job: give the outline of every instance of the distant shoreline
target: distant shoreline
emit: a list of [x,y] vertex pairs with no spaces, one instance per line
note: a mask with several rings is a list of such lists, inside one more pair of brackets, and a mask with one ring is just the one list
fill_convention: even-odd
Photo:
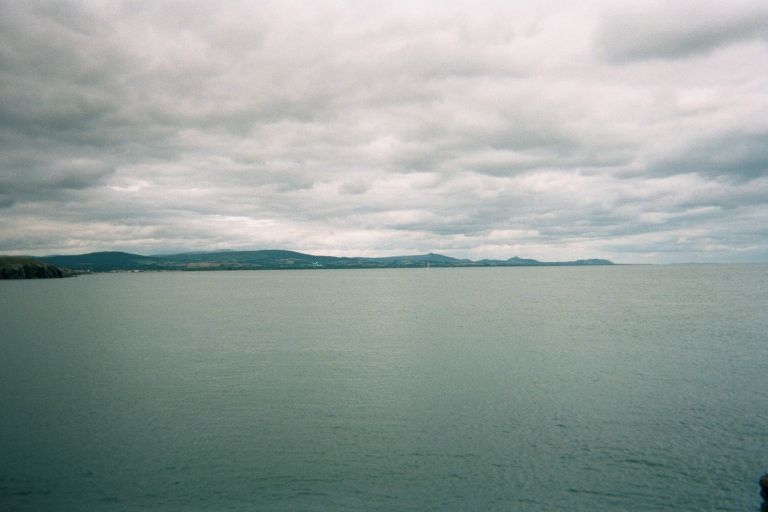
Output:
[[533,259],[514,257],[504,260],[487,259],[479,260],[459,259],[434,253],[387,257],[344,257],[317,255],[281,250],[260,250],[256,251],[234,251],[185,253],[157,256],[147,256],[123,252],[98,252],[75,255],[59,255],[35,257],[39,261],[49,265],[70,269],[78,273],[102,272],[231,270],[329,269],[400,268],[506,267],[605,266],[615,264],[606,259],[592,259],[546,262]]

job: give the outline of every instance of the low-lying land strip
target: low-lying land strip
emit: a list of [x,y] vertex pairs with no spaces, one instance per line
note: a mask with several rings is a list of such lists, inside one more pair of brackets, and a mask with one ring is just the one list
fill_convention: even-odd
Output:
[[197,252],[165,255],[146,256],[122,252],[99,252],[77,255],[44,256],[36,258],[45,263],[70,269],[79,272],[99,272],[145,270],[245,270],[272,269],[305,269],[394,268],[443,267],[534,266],[568,266],[613,265],[609,260],[593,259],[557,262],[545,262],[515,257],[504,260],[478,260],[460,259],[433,253],[417,255],[386,257],[343,257],[314,255],[284,250],[260,250],[250,251]]

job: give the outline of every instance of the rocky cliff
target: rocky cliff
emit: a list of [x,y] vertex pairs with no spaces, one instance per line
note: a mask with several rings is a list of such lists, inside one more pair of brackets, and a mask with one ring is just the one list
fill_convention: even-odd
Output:
[[0,279],[28,279],[51,278],[59,278],[68,277],[72,275],[70,271],[51,265],[43,263],[32,258],[11,256],[0,256]]

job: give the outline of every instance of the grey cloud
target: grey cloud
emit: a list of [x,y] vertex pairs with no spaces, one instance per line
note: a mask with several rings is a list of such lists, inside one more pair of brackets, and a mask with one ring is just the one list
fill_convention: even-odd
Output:
[[358,195],[366,192],[370,189],[371,185],[368,181],[361,179],[353,179],[342,183],[339,188],[340,192],[346,194]]
[[5,192],[0,192],[0,208],[8,208],[12,206],[16,203],[16,200],[9,194]]
[[600,55],[609,61],[618,63],[652,59],[681,59],[689,56],[704,54],[727,44],[768,37],[768,7],[762,2],[706,2],[689,3],[663,3],[657,2],[645,3],[639,8],[622,8],[605,17],[595,37],[595,45]]
[[691,144],[680,149],[678,153],[657,161],[650,166],[651,171],[660,174],[676,174],[693,173],[736,180],[750,180],[768,176],[768,132],[747,133],[739,132],[728,132],[719,134],[708,139],[698,140]]
[[28,200],[45,200],[52,201],[65,196],[69,197],[72,192],[96,186],[115,171],[108,163],[80,156],[68,156],[60,155],[54,159],[42,152],[36,156],[31,150],[20,152],[16,150],[7,150],[0,158],[3,171],[0,175],[0,194],[7,198],[5,201],[6,205]]
[[[748,237],[762,237],[745,215],[764,220],[765,172],[766,55],[733,44],[731,50],[752,67],[715,69],[712,61],[685,58],[727,43],[759,37],[762,7],[739,3],[726,17],[713,5],[687,28],[666,19],[662,7],[630,20],[621,13],[605,19],[595,40],[613,62],[646,59],[642,67],[606,65],[594,59],[592,28],[601,5],[583,11],[568,4],[532,6],[490,1],[482,4],[317,2],[273,3],[266,2],[178,3],[0,2],[0,205],[5,223],[0,228],[0,248],[16,252],[78,252],[110,248],[152,252],[186,249],[280,247],[350,254],[446,249],[459,256],[508,257],[507,251],[541,259],[565,257],[563,251],[579,251],[572,257],[632,254],[642,260],[650,238],[662,244],[669,231],[687,231],[697,241],[710,235],[744,249]],[[676,58],[680,70],[647,57]],[[700,242],[681,248],[694,260]]]

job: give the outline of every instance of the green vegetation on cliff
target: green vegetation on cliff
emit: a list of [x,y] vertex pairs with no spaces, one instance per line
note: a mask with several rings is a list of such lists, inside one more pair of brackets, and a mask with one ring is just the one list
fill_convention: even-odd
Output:
[[63,269],[44,263],[32,258],[19,256],[0,256],[0,279],[28,279],[51,278],[58,278],[67,277],[73,275],[70,271]]

